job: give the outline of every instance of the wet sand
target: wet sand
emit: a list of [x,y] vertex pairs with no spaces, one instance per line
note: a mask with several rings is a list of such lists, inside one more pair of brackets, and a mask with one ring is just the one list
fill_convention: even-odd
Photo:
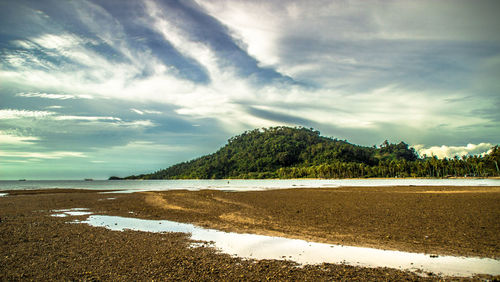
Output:
[[188,236],[178,233],[163,234],[131,231],[117,232],[81,224],[67,224],[77,218],[85,220],[86,216],[61,218],[51,217],[51,209],[88,208],[95,213],[152,219],[166,219],[181,222],[187,222],[227,231],[278,235],[324,242],[441,254],[470,255],[496,258],[500,257],[500,187],[348,187],[336,189],[296,189],[237,193],[205,190],[195,192],[183,191],[149,192],[129,194],[100,194],[96,191],[80,190],[11,191],[8,196],[0,198],[0,280],[149,280],[153,279],[172,280],[314,280],[411,280],[436,279],[435,275],[424,279],[415,274],[387,268],[366,268],[328,264],[298,267],[292,262],[267,260],[261,261],[243,260],[219,253],[208,247],[190,248]]
[[390,249],[416,252],[500,258],[500,187],[347,187],[336,189],[298,189],[235,193],[205,190],[197,192],[177,191],[144,194],[145,201],[151,206],[161,209],[147,213],[152,216],[183,222],[189,222],[208,227],[227,231],[244,232],[304,239],[319,242]]

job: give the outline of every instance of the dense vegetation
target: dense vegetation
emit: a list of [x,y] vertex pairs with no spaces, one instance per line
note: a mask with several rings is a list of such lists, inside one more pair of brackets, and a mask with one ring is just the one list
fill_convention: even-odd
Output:
[[[496,145],[487,156],[466,156],[449,159],[439,159],[434,156],[421,158],[416,152],[405,143],[392,144],[386,141],[378,147],[367,147],[351,144],[346,141],[320,136],[319,132],[312,129],[283,127],[274,127],[249,131],[228,140],[228,144],[212,154],[189,161],[177,164],[165,169],[149,174],[125,177],[125,179],[209,179],[232,178],[346,178],[369,177],[437,177],[472,176],[483,177],[499,175],[498,163],[500,159],[500,150]],[[116,176],[109,179],[121,179]]]

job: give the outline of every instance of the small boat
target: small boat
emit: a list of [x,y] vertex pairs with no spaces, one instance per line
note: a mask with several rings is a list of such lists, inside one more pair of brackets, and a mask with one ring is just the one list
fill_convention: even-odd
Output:
[[93,179],[91,178],[86,178],[83,180],[88,181],[93,181]]
[[19,181],[26,181],[26,179],[19,179]]

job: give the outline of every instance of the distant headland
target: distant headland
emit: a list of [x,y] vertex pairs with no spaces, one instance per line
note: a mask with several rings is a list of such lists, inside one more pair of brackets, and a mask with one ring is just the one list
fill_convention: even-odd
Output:
[[227,144],[214,153],[169,167],[149,174],[134,175],[125,177],[111,176],[109,180],[132,179],[256,179],[281,178],[381,178],[430,177],[436,178],[463,177],[496,177],[500,176],[498,164],[500,160],[500,151],[498,145],[494,146],[489,154],[482,156],[468,156],[440,159],[434,156],[419,156],[416,151],[404,142],[393,144],[386,140],[379,146],[368,147],[352,144],[346,141],[320,135],[320,132],[311,128],[282,126],[251,130],[229,139]]

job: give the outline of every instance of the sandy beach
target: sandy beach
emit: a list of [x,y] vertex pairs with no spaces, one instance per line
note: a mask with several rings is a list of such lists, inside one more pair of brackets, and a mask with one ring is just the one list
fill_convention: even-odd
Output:
[[282,280],[426,280],[445,279],[426,272],[425,277],[409,272],[387,268],[367,268],[333,264],[311,265],[299,267],[291,261],[271,260],[245,260],[221,253],[209,247],[192,248],[188,236],[182,233],[153,233],[133,231],[118,232],[86,225],[67,223],[88,216],[52,217],[54,209],[87,208],[95,214],[126,216],[147,219],[163,219],[194,224],[219,230],[296,238],[319,242],[356,246],[363,246],[440,255],[455,255],[485,257],[498,259],[500,255],[500,187],[349,187],[333,189],[293,189],[246,192],[226,192],[209,190],[195,191],[177,191],[103,194],[98,191],[62,189],[26,191],[1,191],[9,194],[0,198],[0,280],[119,280]]

